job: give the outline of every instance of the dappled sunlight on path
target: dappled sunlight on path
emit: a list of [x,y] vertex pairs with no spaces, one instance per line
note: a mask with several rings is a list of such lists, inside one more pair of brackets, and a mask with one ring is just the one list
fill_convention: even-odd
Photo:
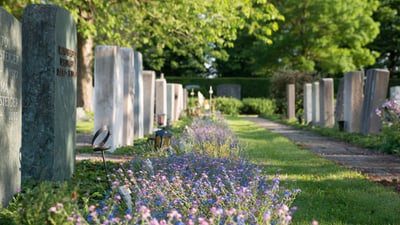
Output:
[[261,127],[270,130],[271,132],[281,134],[302,148],[307,149],[315,153],[319,156],[334,161],[339,165],[358,171],[365,175],[370,179],[378,181],[385,180],[387,181],[400,180],[400,156],[387,155],[374,150],[357,147],[344,142],[337,141],[327,137],[321,136],[313,132],[301,130],[261,118],[255,117],[242,117],[242,118],[255,123]]

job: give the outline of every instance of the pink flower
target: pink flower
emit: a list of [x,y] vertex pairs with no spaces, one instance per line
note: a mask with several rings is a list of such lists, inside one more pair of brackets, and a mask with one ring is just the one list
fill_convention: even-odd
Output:
[[51,207],[50,207],[48,211],[52,212],[56,212],[56,210],[57,210],[55,206]]

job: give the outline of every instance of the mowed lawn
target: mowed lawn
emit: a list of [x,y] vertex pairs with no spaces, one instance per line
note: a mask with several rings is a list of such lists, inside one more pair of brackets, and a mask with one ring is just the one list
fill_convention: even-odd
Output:
[[333,162],[319,157],[310,151],[302,149],[283,137],[258,126],[251,122],[239,118],[227,117],[228,124],[238,137],[247,155],[252,162],[262,166],[267,174],[279,173],[286,184],[281,184],[290,189],[298,188],[302,190],[292,205],[298,208],[293,215],[293,224],[310,224],[315,220],[321,225],[361,224],[366,225],[385,225],[389,224],[400,225],[400,193],[396,193],[393,189],[368,180],[360,173],[338,166]]

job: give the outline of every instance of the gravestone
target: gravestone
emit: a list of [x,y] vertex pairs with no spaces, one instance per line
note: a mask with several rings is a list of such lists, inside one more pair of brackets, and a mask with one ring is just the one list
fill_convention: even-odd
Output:
[[294,119],[295,117],[295,85],[293,84],[288,84],[286,87],[287,105],[287,119]]
[[312,94],[313,92],[312,99],[312,124],[315,126],[319,126],[320,120],[320,94],[319,83],[318,81],[312,83]]
[[361,119],[362,121],[361,129],[361,133],[366,135],[379,133],[381,129],[382,123],[380,119],[376,114],[375,110],[379,107],[385,102],[388,90],[389,76],[389,71],[382,69],[369,69],[367,72],[367,77],[365,87],[365,92],[363,104],[362,115]]
[[0,97],[0,106],[2,109],[0,112],[0,121],[1,127],[0,134],[0,155],[0,205],[7,206],[12,197],[20,188],[21,182],[20,159],[21,137],[21,84],[21,77],[22,69],[21,65],[22,53],[21,25],[18,20],[1,8],[0,9]]
[[355,72],[350,72],[345,74],[344,79],[344,122],[345,120],[344,129],[347,132],[355,132],[359,133],[361,129],[361,125],[362,121],[361,120],[363,104],[364,94],[364,74],[360,70]]
[[123,114],[124,106],[123,102],[124,78],[121,71],[120,64],[120,48],[117,46],[95,46],[94,75],[94,127],[95,131],[105,126],[106,126],[111,133],[111,136],[105,144],[106,146],[110,146],[110,151],[114,151],[115,149],[124,145],[123,140]]
[[221,97],[230,97],[235,98],[241,100],[241,85],[239,84],[219,84],[221,85],[217,85],[216,96]]
[[144,134],[150,134],[153,132],[154,120],[155,90],[155,71],[143,71],[143,76],[144,106],[143,111],[144,119],[143,123],[144,125],[143,130],[144,128]]
[[23,48],[22,89],[22,133],[21,160],[22,180],[30,179],[39,180],[64,180],[70,178],[74,172],[75,162],[75,142],[76,108],[77,72],[77,39],[76,26],[73,18],[68,11],[61,7],[53,5],[40,5],[33,4],[26,7],[23,12],[22,19],[22,44]]
[[333,79],[331,78],[324,78],[319,81],[320,95],[320,126],[323,127],[333,127],[335,122],[334,113],[334,86]]
[[311,122],[312,122],[312,84],[310,83],[306,83],[305,85],[304,83],[303,95],[304,99],[303,99],[304,117],[304,121],[307,125],[308,124]]
[[400,100],[400,86],[392,86],[394,87],[390,87],[390,99],[395,99]]
[[174,105],[175,108],[174,109],[175,116],[174,117],[175,121],[179,120],[180,117],[183,110],[183,88],[181,84],[175,84],[174,89],[175,100]]
[[123,128],[122,137],[122,145],[127,146],[132,146],[134,138],[134,107],[133,109],[134,101],[134,80],[135,78],[133,49],[129,48],[120,48],[119,52],[120,56],[120,63],[123,82],[123,121],[122,126],[123,124],[122,130]]
[[167,120],[171,122],[174,122],[175,120],[175,84],[167,83]]
[[[157,79],[156,78],[155,95],[155,111],[157,119],[157,124],[163,126],[165,126],[167,121],[166,122],[167,108],[167,83],[162,73],[160,77],[161,78]],[[166,118],[162,121],[158,121],[158,118],[163,115]]]
[[[334,111],[335,121],[338,121],[336,122],[341,123],[344,121],[344,78],[339,79],[339,83],[336,98],[336,102]],[[338,122],[340,121],[342,121],[342,122]],[[341,126],[340,124],[339,126]]]
[[185,88],[183,88],[183,111],[186,111],[188,108],[188,90]]
[[144,105],[143,98],[144,100],[143,79],[143,66],[142,55],[139,51],[134,53],[135,76],[135,87],[134,108],[134,137],[137,138],[143,138],[144,136],[144,130],[143,121],[144,117],[143,112]]
[[203,94],[199,91],[197,93],[198,99],[198,103],[200,107],[203,107],[205,98]]

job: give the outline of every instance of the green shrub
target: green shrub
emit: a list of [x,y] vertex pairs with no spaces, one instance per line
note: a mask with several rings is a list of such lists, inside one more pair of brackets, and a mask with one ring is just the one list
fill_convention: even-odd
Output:
[[235,116],[239,115],[240,111],[241,107],[242,109],[243,104],[240,100],[233,98],[221,97],[217,97],[219,98],[215,98],[214,103],[215,108],[220,111],[224,114],[228,115]]
[[275,100],[271,99],[257,98],[246,98],[242,100],[243,106],[241,110],[242,114],[257,114],[263,116],[268,116],[273,115],[276,108],[276,105]]

